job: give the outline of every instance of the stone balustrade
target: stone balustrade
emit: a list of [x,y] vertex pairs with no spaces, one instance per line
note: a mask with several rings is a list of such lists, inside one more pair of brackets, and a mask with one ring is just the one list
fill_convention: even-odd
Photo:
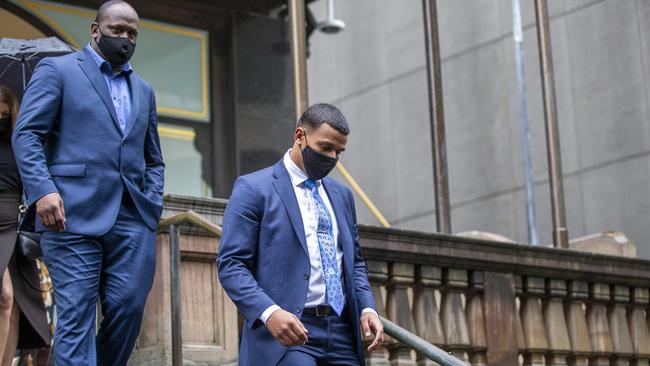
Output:
[[[360,230],[361,242],[367,262],[369,275],[381,315],[475,366],[482,365],[509,366],[565,365],[632,366],[649,365],[650,349],[649,316],[650,261],[551,248],[536,247],[441,235],[362,226]],[[369,357],[368,365],[430,365],[434,364],[388,341],[383,352]]]

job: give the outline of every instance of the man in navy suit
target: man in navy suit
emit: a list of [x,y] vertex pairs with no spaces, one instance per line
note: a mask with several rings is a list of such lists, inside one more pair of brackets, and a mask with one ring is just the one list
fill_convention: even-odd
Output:
[[[42,250],[53,283],[57,313],[55,340],[57,366],[125,365],[133,348],[140,328],[145,302],[153,281],[155,269],[156,228],[162,211],[164,170],[159,141],[154,93],[151,87],[134,73],[128,62],[135,49],[139,19],[134,9],[128,3],[113,0],[102,4],[91,27],[92,41],[79,52],[56,58],[45,58],[38,65],[26,90],[13,138],[13,147],[25,189],[28,206],[36,204],[37,229],[43,232]],[[95,305],[99,296],[103,318],[97,336],[95,329]]]
[[223,232],[217,261],[220,281],[227,293],[246,318],[241,341],[239,366],[259,366],[364,365],[361,331],[368,337],[374,332],[375,337],[368,350],[373,352],[383,341],[383,328],[376,312],[374,300],[367,277],[367,271],[360,247],[353,196],[350,190],[333,179],[326,177],[335,166],[341,153],[345,150],[349,129],[346,119],[336,107],[326,104],[317,104],[308,108],[301,117],[295,130],[293,146],[276,165],[237,178],[223,221]]

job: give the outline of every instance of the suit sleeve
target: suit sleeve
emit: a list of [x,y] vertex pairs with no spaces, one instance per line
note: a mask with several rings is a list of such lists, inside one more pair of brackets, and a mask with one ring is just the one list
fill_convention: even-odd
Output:
[[258,249],[258,238],[261,220],[260,199],[249,182],[243,177],[239,177],[235,183],[223,220],[221,244],[217,258],[217,263],[219,278],[225,291],[244,315],[248,326],[252,327],[264,311],[275,303],[260,287],[252,272]]
[[17,164],[25,190],[28,205],[31,205],[46,194],[58,192],[49,172],[44,151],[44,143],[51,131],[59,111],[63,92],[61,79],[53,62],[45,57],[37,66],[25,92],[12,139],[13,148]]
[[373,309],[376,313],[376,306],[371,288],[368,279],[368,273],[366,265],[359,242],[360,235],[359,237],[357,222],[355,205],[353,195],[351,191],[347,190],[349,204],[352,211],[352,222],[350,226],[351,230],[351,234],[354,242],[354,282],[357,298],[357,305],[360,313],[367,309]]
[[162,197],[164,189],[164,171],[165,167],[162,156],[159,137],[155,95],[151,89],[151,97],[147,131],[145,136],[144,153],[144,157],[146,166],[144,179],[145,181],[145,194],[154,201],[162,205]]

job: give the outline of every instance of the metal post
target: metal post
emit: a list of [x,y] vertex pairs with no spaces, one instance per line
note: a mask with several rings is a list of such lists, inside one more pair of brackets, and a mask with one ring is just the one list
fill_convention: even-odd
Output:
[[327,8],[328,18],[326,18],[330,20],[334,19],[334,0],[327,0]]
[[535,245],[539,245],[538,241],[535,206],[533,173],[531,151],[531,141],[529,129],[529,122],[527,109],[525,75],[523,55],[523,34],[521,20],[520,4],[519,0],[512,0],[513,20],[513,30],[518,84],[519,98],[519,117],[521,131],[523,154],[525,186],[526,206],[528,230],[528,239],[530,244]]
[[306,51],[305,11],[305,4],[304,0],[288,0],[290,27],[290,34],[291,38],[290,42],[294,81],[294,97],[295,101],[294,108],[294,115],[297,120],[308,107],[308,101]]
[[439,43],[436,0],[423,0],[423,8],[426,54],[427,78],[428,86],[430,119],[434,168],[434,189],[435,197],[437,230],[442,233],[451,233],[450,205],[448,179],[446,151],[445,125],[444,116],[442,86],[440,50]]
[[180,254],[180,228],[173,224],[169,226],[170,244],[170,261],[171,283],[170,295],[171,297],[171,327],[172,349],[172,366],[182,366],[182,328],[181,297]]
[[535,0],[535,8],[542,80],[544,111],[546,126],[546,134],[551,195],[551,202],[553,218],[553,240],[555,248],[568,248],[568,235],[566,223],[561,162],[561,158],[555,94],[549,23],[547,0]]
[[23,93],[26,89],[26,72],[25,70],[27,61],[25,59],[25,55],[21,56],[21,61],[22,75]]

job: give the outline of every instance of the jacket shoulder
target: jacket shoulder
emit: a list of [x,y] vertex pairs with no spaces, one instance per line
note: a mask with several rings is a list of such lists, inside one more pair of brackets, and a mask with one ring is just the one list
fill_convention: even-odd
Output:
[[75,52],[59,56],[51,56],[45,57],[40,60],[38,64],[49,64],[57,68],[64,68],[76,64],[75,60],[79,57],[81,51],[77,51],[79,52]]
[[346,185],[334,178],[329,177],[325,177],[324,180],[325,184],[334,187],[347,197],[351,197],[353,194],[350,188]]
[[240,176],[237,180],[245,181],[255,187],[259,187],[261,184],[270,183],[274,177],[273,174],[273,166],[265,168]]
[[135,79],[140,85],[142,89],[143,90],[148,93],[153,93],[153,88],[147,81],[142,78],[134,71],[131,75],[131,80]]

